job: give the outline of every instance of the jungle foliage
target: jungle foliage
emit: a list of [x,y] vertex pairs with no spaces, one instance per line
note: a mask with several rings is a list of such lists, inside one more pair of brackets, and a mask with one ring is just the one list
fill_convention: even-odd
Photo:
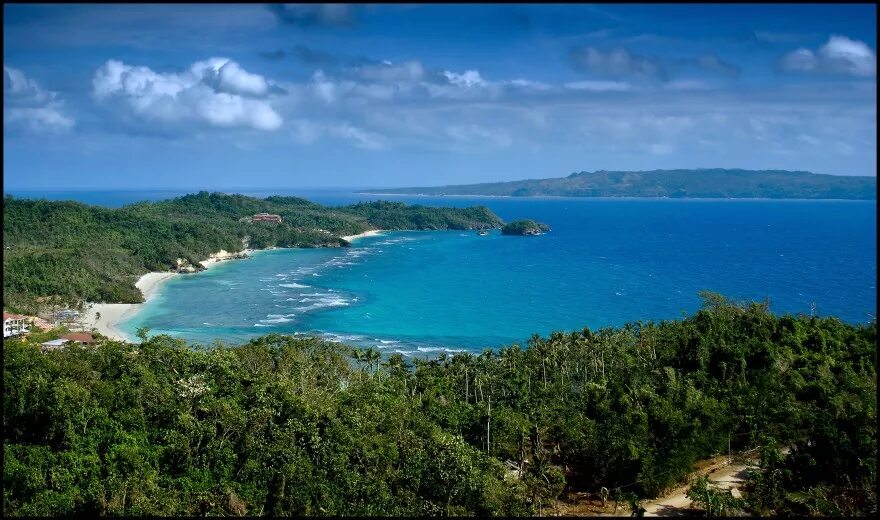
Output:
[[[762,467],[739,507],[754,514],[876,514],[876,324],[850,325],[833,318],[773,315],[763,303],[736,304],[710,294],[703,309],[686,319],[531,337],[528,345],[416,360],[314,340],[269,334],[241,346],[198,349],[166,336],[154,336],[138,346],[105,340],[93,348],[74,347],[44,354],[26,339],[4,344],[4,511],[11,515],[109,514],[122,515],[526,515],[543,513],[568,492],[610,490],[613,496],[651,497],[687,479],[696,460],[733,450],[764,447]],[[732,504],[699,488],[693,492],[721,511]],[[787,456],[780,455],[780,447],[793,447]]]
[[[341,236],[357,234],[370,229],[403,230],[476,229],[500,227],[502,221],[486,207],[456,208],[437,208],[380,201],[360,203],[343,207],[325,207],[297,197],[272,196],[264,199],[218,193],[201,192],[165,201],[138,203],[115,209],[87,205],[75,202],[5,198],[3,209],[3,270],[4,308],[27,314],[36,314],[41,299],[57,297],[68,303],[85,300],[93,302],[138,303],[144,299],[134,284],[139,276],[151,271],[165,271],[177,268],[177,259],[195,267],[211,254],[222,250],[237,252],[247,247],[258,249],[273,247],[340,247],[349,245]],[[250,222],[249,217],[262,212],[282,215],[283,222]]]

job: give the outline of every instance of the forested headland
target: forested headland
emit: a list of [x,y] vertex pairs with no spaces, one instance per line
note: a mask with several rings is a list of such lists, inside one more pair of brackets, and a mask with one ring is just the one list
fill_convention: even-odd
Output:
[[683,481],[696,460],[732,450],[760,449],[763,463],[737,507],[744,513],[787,515],[872,515],[876,513],[876,322],[854,326],[829,317],[775,315],[762,303],[732,303],[716,295],[705,295],[705,307],[684,320],[630,323],[622,327],[557,333],[493,351],[416,360],[309,339],[270,334],[236,347],[196,348],[167,336],[148,337],[139,345],[102,340],[97,347],[73,347],[43,354],[36,337],[4,342],[4,512],[9,515],[545,515],[571,492],[609,490],[609,498],[637,503]]
[[586,197],[646,197],[701,198],[841,199],[876,200],[876,177],[817,174],[803,171],[704,168],[700,169],[653,170],[647,171],[589,171],[574,172],[566,177],[534,179],[476,184],[382,189],[383,193],[433,195],[471,195],[524,197],[539,196]]
[[[211,254],[220,251],[238,252],[245,248],[261,249],[271,247],[341,247],[349,245],[342,237],[373,229],[396,230],[486,229],[501,227],[502,221],[484,205],[466,208],[440,208],[381,201],[360,203],[341,207],[325,207],[297,197],[272,196],[264,199],[219,193],[202,192],[160,202],[144,202],[113,209],[74,202],[5,198],[3,208],[3,269],[4,309],[34,315],[42,300],[53,299],[64,304],[80,301],[115,303],[139,303],[144,299],[134,284],[139,276],[151,271],[165,271],[177,268],[180,262],[196,267]],[[250,218],[259,213],[278,214],[283,222],[254,222]]]

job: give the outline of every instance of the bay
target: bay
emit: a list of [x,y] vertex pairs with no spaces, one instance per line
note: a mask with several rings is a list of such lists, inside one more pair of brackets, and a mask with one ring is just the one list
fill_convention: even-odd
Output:
[[847,201],[437,198],[339,194],[311,195],[310,199],[329,205],[381,198],[431,205],[486,205],[506,220],[531,217],[551,225],[552,232],[536,237],[484,236],[462,231],[396,232],[358,240],[352,248],[262,251],[249,260],[228,262],[203,273],[177,277],[164,286],[157,297],[122,327],[131,335],[140,326],[205,344],[217,339],[233,343],[271,332],[313,334],[408,355],[455,350],[477,351],[526,341],[530,334],[618,326],[630,321],[673,319],[700,308],[699,291],[710,290],[734,299],[768,300],[776,313],[816,313],[852,322],[868,322],[876,311],[876,202]]

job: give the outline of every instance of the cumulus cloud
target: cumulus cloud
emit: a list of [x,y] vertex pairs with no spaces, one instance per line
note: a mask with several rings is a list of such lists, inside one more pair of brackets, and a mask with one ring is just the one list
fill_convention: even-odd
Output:
[[64,108],[64,102],[58,97],[57,93],[45,90],[35,81],[27,76],[20,70],[4,65],[4,126],[21,126],[33,132],[50,132],[67,130],[74,126],[75,120],[66,114]]
[[469,70],[463,73],[456,73],[447,70],[442,73],[444,77],[448,80],[449,84],[460,87],[469,88],[478,87],[483,87],[487,86],[487,82],[483,79],[478,71],[473,70]]
[[844,36],[832,35],[826,43],[815,52],[805,48],[800,48],[785,55],[780,60],[779,65],[782,70],[790,72],[818,72],[849,75],[859,77],[874,77],[876,73],[876,53],[864,42],[850,39]]
[[117,101],[136,116],[148,120],[168,123],[179,122],[195,122],[217,127],[242,127],[268,131],[278,129],[283,121],[281,116],[274,110],[265,97],[270,89],[269,82],[262,76],[245,71],[238,63],[225,58],[211,58],[193,64],[188,71],[181,73],[158,73],[145,66],[132,66],[116,60],[109,60],[96,71],[93,80],[93,93],[96,99],[103,102]]

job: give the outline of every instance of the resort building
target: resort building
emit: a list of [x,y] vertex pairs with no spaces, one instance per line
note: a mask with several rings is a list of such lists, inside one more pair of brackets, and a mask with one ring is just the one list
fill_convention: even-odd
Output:
[[54,326],[50,322],[42,318],[36,317],[32,319],[32,326],[44,331],[51,329]]
[[260,213],[253,216],[252,221],[257,222],[263,221],[264,222],[282,222],[282,216],[276,214]]
[[76,344],[89,345],[97,342],[91,333],[78,332],[74,332],[63,336],[61,338],[44,342],[41,345],[41,351],[45,352],[62,349],[69,344]]
[[96,341],[91,333],[79,332],[73,332],[59,338],[74,343],[85,344],[94,344]]
[[63,339],[56,339],[41,343],[41,351],[45,352],[62,349],[69,340]]
[[4,312],[3,315],[4,325],[3,329],[5,338],[21,335],[29,332],[27,317],[25,316]]

